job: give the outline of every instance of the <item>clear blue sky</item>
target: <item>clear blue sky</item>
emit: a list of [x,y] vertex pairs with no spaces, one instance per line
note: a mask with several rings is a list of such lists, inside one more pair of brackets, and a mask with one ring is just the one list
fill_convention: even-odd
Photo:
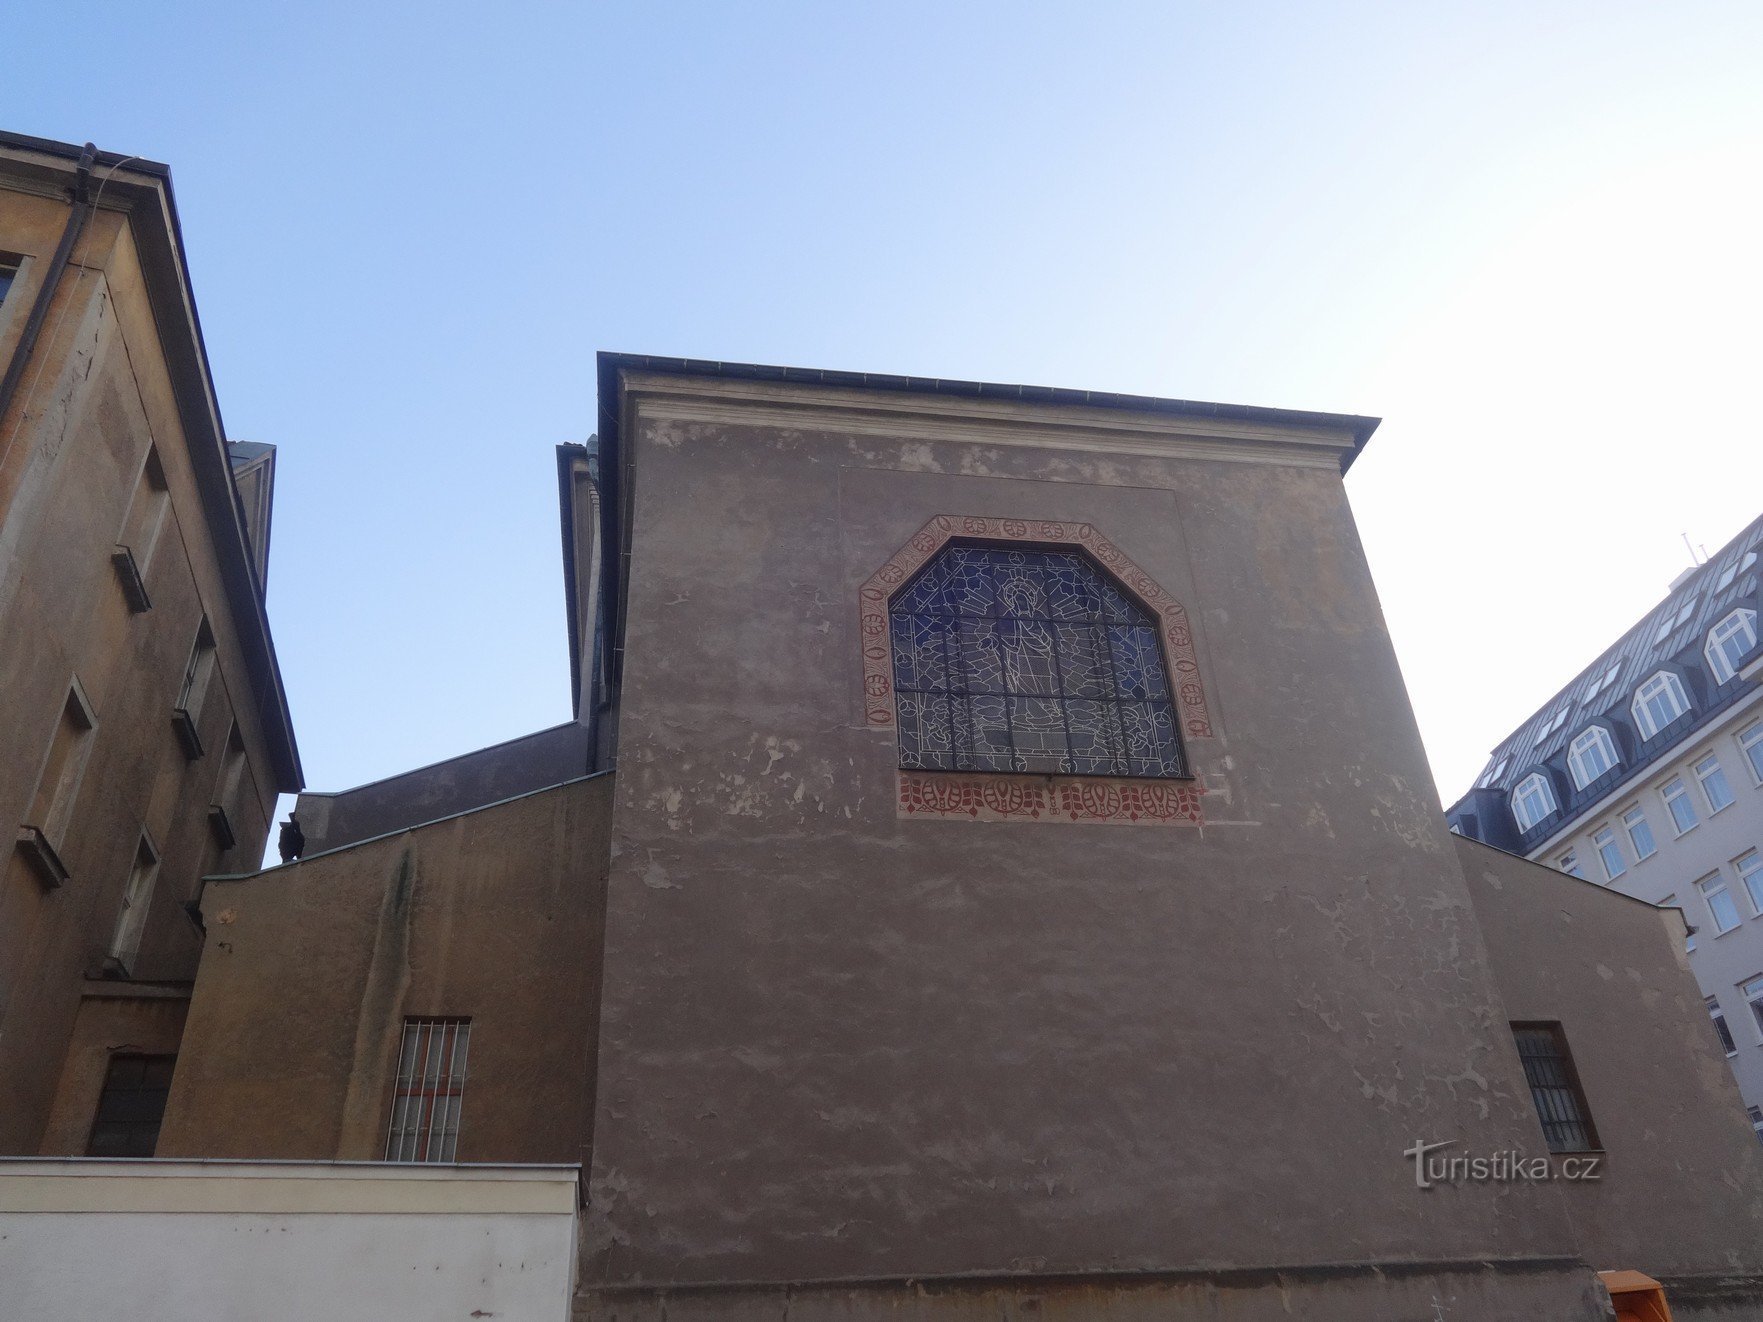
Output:
[[597,348],[1090,388],[1381,415],[1387,421],[1348,484],[1443,795],[1463,790],[1489,747],[1658,599],[1687,558],[1679,533],[1714,548],[1763,507],[1756,399],[1763,299],[1763,4],[1724,4],[406,4],[28,3],[9,12],[0,124],[171,163],[220,400],[231,435],[281,447],[269,604],[310,784],[339,789],[567,718],[567,672],[552,447],[592,431]]

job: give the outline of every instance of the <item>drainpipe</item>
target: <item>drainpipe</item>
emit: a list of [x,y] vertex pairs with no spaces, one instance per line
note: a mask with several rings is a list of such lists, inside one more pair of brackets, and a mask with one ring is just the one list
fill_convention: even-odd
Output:
[[43,278],[27,320],[0,385],[0,422],[4,421],[73,250],[93,210],[89,189],[91,173],[97,152],[95,145],[87,142],[77,164],[76,181],[72,190],[72,207],[55,254]]

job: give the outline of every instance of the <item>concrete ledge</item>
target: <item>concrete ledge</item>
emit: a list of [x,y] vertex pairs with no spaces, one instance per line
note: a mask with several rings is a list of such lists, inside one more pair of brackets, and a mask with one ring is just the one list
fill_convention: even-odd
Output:
[[573,1215],[578,1205],[578,1166],[410,1165],[345,1162],[134,1161],[72,1158],[0,1160],[0,1213],[213,1213],[283,1215],[344,1214],[444,1215],[514,1214]]

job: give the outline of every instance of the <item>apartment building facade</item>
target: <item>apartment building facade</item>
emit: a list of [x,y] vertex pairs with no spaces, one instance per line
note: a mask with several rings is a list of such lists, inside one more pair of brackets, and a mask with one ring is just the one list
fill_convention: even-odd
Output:
[[150,1156],[153,1127],[138,1120],[168,1089],[201,949],[201,877],[259,863],[278,792],[299,788],[301,772],[263,605],[275,452],[267,446],[226,444],[187,278],[168,170],[151,162],[13,135],[0,135],[0,844],[0,1153],[75,1152]]
[[1675,583],[1666,598],[1496,749],[1476,785],[1446,814],[1454,830],[1653,904],[1683,909],[1690,929],[1685,951],[1752,1122],[1763,1139],[1763,684],[1758,622],[1763,526],[1761,517]]

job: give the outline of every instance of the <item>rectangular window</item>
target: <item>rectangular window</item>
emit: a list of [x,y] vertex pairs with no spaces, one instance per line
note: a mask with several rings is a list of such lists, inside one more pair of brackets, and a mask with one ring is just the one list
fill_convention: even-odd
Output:
[[[1696,948],[1695,935],[1693,927],[1688,921],[1688,916],[1686,913],[1685,918],[1686,929],[1685,944],[1685,953],[1693,953]],[[1667,908],[1680,907],[1674,893],[1663,898],[1659,903],[1660,908]]]
[[1763,916],[1763,855],[1754,849],[1735,859],[1733,865],[1746,890],[1754,910]]
[[1758,976],[1740,985],[1739,990],[1751,1009],[1759,1042],[1763,1042],[1763,976]]
[[1598,851],[1607,880],[1612,882],[1626,872],[1626,864],[1619,845],[1612,830],[1604,827],[1593,834],[1593,842]]
[[456,1154],[471,1021],[463,1018],[406,1018],[404,1028],[385,1160],[405,1162],[453,1162]]
[[138,952],[159,868],[159,854],[144,830],[137,843],[137,849],[123,896],[109,952],[110,959],[125,974],[131,970]]
[[1738,734],[1738,742],[1745,757],[1753,780],[1759,785],[1763,785],[1763,722],[1757,722]]
[[1584,875],[1574,851],[1569,851],[1560,857],[1558,864],[1559,869],[1565,873],[1584,879]]
[[1656,845],[1648,822],[1642,809],[1637,804],[1621,814],[1623,822],[1635,851],[1637,861],[1643,861],[1656,852]]
[[59,887],[70,879],[61,855],[94,739],[96,720],[76,677],[70,686],[40,767],[26,818],[18,825],[17,850],[27,859],[45,888]]
[[1763,1142],[1763,1110],[1755,1106],[1747,1107],[1747,1114],[1753,1126],[1753,1130],[1760,1142]]
[[1661,793],[1668,808],[1673,821],[1676,835],[1680,836],[1698,825],[1698,819],[1681,778],[1674,777],[1662,786]]
[[19,263],[17,259],[9,257],[0,257],[0,305],[3,305],[11,288],[17,277],[19,270]]
[[1693,770],[1701,785],[1708,802],[1711,814],[1717,813],[1734,802],[1733,794],[1715,755],[1709,754],[1694,763]]
[[1726,1021],[1723,1011],[1716,997],[1707,996],[1705,1002],[1719,1041],[1725,1054],[1729,1057],[1737,1055],[1737,1047]]
[[188,759],[194,760],[202,756],[203,750],[198,731],[205,695],[215,668],[217,646],[208,621],[205,616],[201,621],[188,659],[178,698],[173,710],[173,723]]
[[154,1155],[176,1060],[175,1055],[118,1054],[111,1057],[87,1147],[87,1156],[149,1158]]
[[1597,1150],[1599,1144],[1580,1083],[1568,1052],[1561,1026],[1557,1023],[1514,1023],[1512,1027],[1528,1085],[1550,1152],[1573,1152]]
[[119,532],[113,560],[119,579],[132,610],[138,612],[150,609],[152,604],[144,581],[170,505],[168,485],[155,448],[150,447],[138,478],[122,528]]
[[1706,901],[1718,934],[1722,934],[1736,928],[1742,920],[1736,903],[1730,891],[1724,874],[1717,871],[1701,879],[1696,883]]

